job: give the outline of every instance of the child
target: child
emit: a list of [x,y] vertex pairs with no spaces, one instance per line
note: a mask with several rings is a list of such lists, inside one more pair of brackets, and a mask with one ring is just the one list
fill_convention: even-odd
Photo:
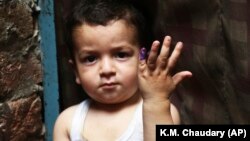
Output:
[[160,41],[154,41],[147,59],[142,55],[146,53],[144,48],[140,49],[143,44],[143,18],[133,7],[124,1],[108,0],[84,0],[79,2],[73,10],[68,21],[69,36],[69,40],[71,44],[72,58],[69,62],[74,66],[77,84],[81,85],[90,98],[77,105],[72,106],[63,111],[59,116],[55,124],[54,131],[54,141],[84,141],[88,140],[93,141],[132,141],[155,140],[155,125],[159,123],[162,124],[176,124],[180,123],[179,115],[177,110],[170,102],[169,98],[171,93],[175,88],[183,79],[193,75],[187,71],[180,72],[173,76],[170,75],[173,68],[180,54],[183,45],[179,41],[170,57],[169,52],[171,37],[165,36],[159,55]]

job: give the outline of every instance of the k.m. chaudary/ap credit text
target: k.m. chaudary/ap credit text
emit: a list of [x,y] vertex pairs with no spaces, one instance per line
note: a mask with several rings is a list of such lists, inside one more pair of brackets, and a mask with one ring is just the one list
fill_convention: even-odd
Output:
[[187,138],[185,137],[192,138],[204,138],[216,139],[216,138],[221,140],[221,139],[250,140],[249,133],[250,135],[250,125],[156,125],[156,140],[159,141],[166,139],[173,138]]

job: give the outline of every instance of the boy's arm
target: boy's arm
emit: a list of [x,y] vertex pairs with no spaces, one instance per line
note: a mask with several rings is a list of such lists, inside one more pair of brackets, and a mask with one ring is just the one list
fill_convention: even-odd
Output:
[[172,116],[173,122],[173,123],[177,125],[181,124],[181,120],[180,115],[178,109],[174,106],[176,105],[171,104],[170,107],[170,111]]
[[144,141],[154,141],[155,139],[156,128],[156,124],[173,124],[176,120],[172,118],[176,115],[172,115],[170,97],[171,94],[179,83],[184,79],[192,76],[192,73],[188,71],[183,71],[172,75],[172,71],[180,55],[183,45],[180,41],[177,43],[175,48],[171,55],[169,55],[171,41],[171,37],[166,36],[163,42],[160,53],[158,56],[159,45],[161,44],[157,41],[154,41],[151,48],[147,61],[146,60],[142,60],[139,67],[140,72],[139,75],[139,84],[140,90],[142,94],[143,100],[143,115],[144,137]]
[[62,112],[58,117],[56,121],[54,126],[53,137],[53,141],[70,141],[69,133],[71,125],[72,117],[72,116],[74,112],[75,107],[73,107],[75,106],[71,107]]
[[178,110],[176,109],[174,105],[167,101],[166,102],[158,103],[157,104],[153,103],[143,103],[143,116],[144,134],[144,141],[154,141],[156,137],[156,133],[155,126],[157,124],[180,124],[180,119]]

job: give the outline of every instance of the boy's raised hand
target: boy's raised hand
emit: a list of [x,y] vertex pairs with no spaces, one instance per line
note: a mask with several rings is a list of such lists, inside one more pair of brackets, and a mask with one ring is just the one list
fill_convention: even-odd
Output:
[[142,94],[144,102],[159,102],[168,101],[171,94],[178,84],[184,79],[192,76],[192,73],[188,71],[182,71],[172,75],[172,71],[175,66],[178,59],[180,57],[181,51],[183,47],[183,43],[182,42],[178,42],[175,47],[171,55],[170,52],[171,36],[166,36],[164,39],[160,52],[159,56],[158,53],[159,48],[160,50],[160,42],[158,41],[154,41],[151,47],[147,60],[143,59],[140,63],[139,68],[139,88]]
[[181,53],[183,45],[180,41],[177,43],[173,51],[170,56],[170,51],[171,37],[166,36],[163,42],[159,56],[157,51],[160,49],[160,45],[159,41],[154,41],[151,47],[151,49],[147,60],[143,59],[140,63],[139,68],[139,88],[141,92],[143,99],[143,123],[144,137],[144,141],[154,141],[156,138],[156,130],[155,125],[160,124],[174,124],[174,117],[175,117],[171,111],[171,103],[169,99],[171,94],[179,83],[184,79],[192,76],[192,73],[188,71],[182,71],[172,75],[172,71]]

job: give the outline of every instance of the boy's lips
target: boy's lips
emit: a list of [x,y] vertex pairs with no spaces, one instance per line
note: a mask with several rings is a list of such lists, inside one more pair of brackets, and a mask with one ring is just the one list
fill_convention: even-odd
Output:
[[117,87],[118,83],[116,82],[109,82],[107,83],[102,83],[100,86],[100,88],[107,89],[113,89]]

